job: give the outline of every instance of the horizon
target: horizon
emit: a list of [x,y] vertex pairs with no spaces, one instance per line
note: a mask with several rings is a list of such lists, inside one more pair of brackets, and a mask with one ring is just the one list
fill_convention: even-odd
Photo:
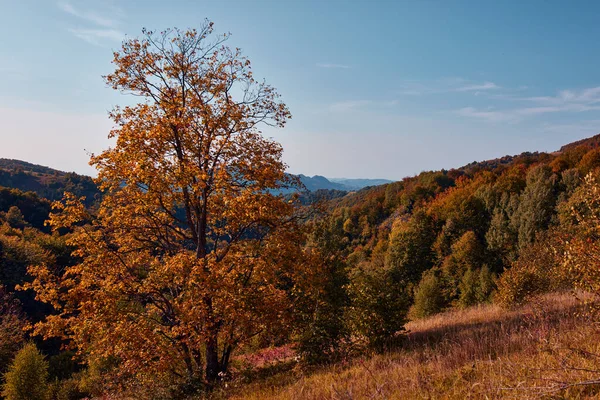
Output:
[[[112,53],[124,38],[140,36],[142,26],[159,29],[177,25],[182,28],[199,26],[205,17],[215,22],[215,33],[231,32],[230,47],[240,47],[253,64],[254,73],[276,88],[294,116],[284,130],[264,129],[264,133],[282,144],[289,173],[311,176],[398,180],[424,171],[457,168],[471,162],[536,151],[555,152],[560,146],[600,132],[600,80],[595,69],[600,57],[591,51],[600,6],[591,2],[579,7],[567,7],[558,2],[453,3],[357,2],[349,6],[343,2],[285,4],[269,1],[250,4],[235,0],[227,10],[215,3],[178,2],[181,8],[155,1],[141,3],[30,0],[6,4],[2,28],[5,37],[20,31],[20,39],[0,43],[1,78],[4,90],[0,100],[4,144],[0,156],[93,176],[95,171],[87,165],[88,152],[97,153],[111,145],[107,137],[111,125],[106,113],[114,106],[135,100],[106,88],[100,76],[111,72]],[[28,21],[25,31],[20,21]]]

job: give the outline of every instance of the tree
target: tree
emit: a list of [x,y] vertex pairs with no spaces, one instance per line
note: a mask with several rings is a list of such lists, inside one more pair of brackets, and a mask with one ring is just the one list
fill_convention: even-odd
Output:
[[396,341],[404,330],[404,326],[407,321],[407,315],[411,300],[406,291],[407,286],[406,282],[398,279],[399,277],[394,271],[378,262],[374,263],[363,261],[350,272],[350,282],[348,286],[348,292],[351,299],[348,315],[353,334],[365,340],[370,347],[378,351],[382,351],[386,349]]
[[6,400],[42,400],[46,398],[48,393],[48,385],[47,381],[48,375],[48,363],[33,343],[27,343],[17,354],[13,362],[9,367],[8,371],[5,375],[5,382],[3,386],[2,394]]
[[144,30],[142,39],[128,39],[114,56],[115,71],[105,79],[111,87],[144,100],[136,105],[115,108],[110,115],[117,126],[109,136],[116,139],[116,146],[92,157],[91,164],[98,169],[97,182],[105,196],[95,214],[85,209],[80,199],[70,196],[54,207],[60,212],[51,216],[53,228],[71,228],[70,245],[75,246],[81,262],[67,269],[63,276],[52,275],[43,266],[31,268],[38,297],[56,306],[60,313],[37,326],[37,332],[67,336],[80,351],[94,358],[119,360],[116,370],[120,381],[152,385],[162,376],[193,391],[204,383],[211,385],[227,371],[233,350],[257,335],[276,335],[289,329],[290,301],[298,268],[309,266],[302,261],[303,233],[299,227],[295,203],[273,193],[292,182],[286,175],[280,144],[264,138],[258,129],[262,123],[282,128],[291,115],[273,88],[253,78],[249,60],[223,44],[228,35],[213,37],[213,24],[208,22],[198,31],[167,30],[158,34]]
[[477,269],[481,266],[483,257],[483,247],[477,239],[473,231],[466,231],[456,242],[452,244],[451,248],[452,252],[444,261],[442,265],[442,269],[445,278],[448,282],[450,286],[450,294],[453,298],[458,294],[459,284],[464,274],[469,270]]
[[565,248],[562,257],[563,270],[570,272],[570,277],[576,287],[594,296],[593,306],[596,312],[599,308],[597,301],[600,296],[600,270],[598,266],[600,262],[600,186],[597,173],[589,173],[585,178],[583,183],[575,192],[571,200],[571,210],[574,220],[572,225],[568,227],[571,234],[562,240]]
[[346,309],[349,304],[349,298],[346,288],[348,281],[348,269],[343,259],[343,245],[341,232],[330,225],[328,219],[316,222],[307,245],[314,249],[321,263],[324,264],[323,273],[319,282],[312,280],[313,284],[308,288],[307,293],[299,293],[293,304],[297,310],[298,352],[306,363],[311,364],[328,363],[333,361],[343,353],[343,344],[349,340],[349,330],[346,323]]
[[6,220],[11,227],[18,229],[23,229],[26,225],[23,215],[18,207],[12,205],[8,211],[7,210],[6,216]]
[[551,169],[546,166],[538,166],[531,169],[527,175],[527,186],[521,195],[519,207],[515,216],[518,221],[518,236],[519,248],[523,248],[533,242],[538,231],[547,229],[554,214],[556,202],[556,197],[555,189],[557,177],[553,175]]
[[390,242],[385,262],[391,273],[397,276],[397,281],[403,281],[405,285],[410,283],[417,284],[422,273],[433,266],[433,253],[431,249],[435,236],[435,229],[434,222],[431,217],[422,211],[416,211],[408,222],[399,221],[394,227],[390,236]]
[[414,319],[422,318],[441,312],[448,304],[448,302],[443,283],[439,276],[439,271],[434,268],[425,272],[414,293],[414,303],[410,310],[410,316]]
[[24,341],[24,334],[25,322],[19,302],[9,293],[8,293],[4,287],[0,285],[0,374],[4,373],[6,368]]

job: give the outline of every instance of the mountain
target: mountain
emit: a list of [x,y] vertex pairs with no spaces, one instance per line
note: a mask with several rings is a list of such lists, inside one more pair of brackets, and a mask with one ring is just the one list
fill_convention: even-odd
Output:
[[323,190],[331,190],[354,191],[362,189],[371,186],[377,186],[393,182],[385,179],[360,179],[338,178],[325,178],[324,176],[316,175],[311,177],[301,174],[297,175],[305,186],[310,191]]
[[366,187],[384,185],[382,184],[392,183],[393,181],[385,179],[363,179],[341,178],[329,178],[330,182],[342,184],[348,188],[348,190],[358,190],[362,189]]
[[19,160],[0,158],[0,187],[4,187],[18,189],[25,192],[33,192],[42,197],[52,201],[61,199],[66,190],[78,196],[86,196],[86,205],[91,205],[100,196],[100,192],[96,185],[91,177],[77,174],[73,172],[65,172]]
[[342,184],[333,182],[322,176],[318,175],[311,177],[301,174],[297,175],[307,190],[312,191],[310,192],[322,189],[331,190],[340,190],[347,191],[350,189],[348,187]]

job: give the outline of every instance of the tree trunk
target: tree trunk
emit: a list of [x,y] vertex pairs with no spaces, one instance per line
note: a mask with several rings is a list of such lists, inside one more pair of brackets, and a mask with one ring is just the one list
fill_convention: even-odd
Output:
[[206,345],[206,379],[209,384],[213,383],[218,379],[218,375],[220,371],[220,366],[218,354],[218,346],[217,337],[216,333],[211,333],[208,338]]

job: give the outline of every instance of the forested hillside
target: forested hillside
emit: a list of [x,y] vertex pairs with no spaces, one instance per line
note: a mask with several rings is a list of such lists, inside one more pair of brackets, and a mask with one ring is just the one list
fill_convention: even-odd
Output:
[[33,192],[51,201],[62,199],[64,192],[70,192],[80,196],[86,196],[86,205],[90,205],[97,200],[100,193],[96,185],[90,177],[73,173],[69,173],[38,165],[18,160],[6,159],[0,159],[0,186],[10,188]]
[[[532,253],[551,245],[551,241],[572,224],[571,210],[578,204],[585,176],[600,167],[599,135],[564,147],[555,153],[529,153],[470,164],[457,169],[425,172],[398,182],[363,190],[329,202],[331,214],[326,217],[326,229],[337,238],[339,247],[343,253],[351,276],[377,282],[375,286],[394,294],[400,286],[407,297],[397,301],[414,303],[411,312],[412,317],[421,317],[455,306],[466,306],[489,300],[495,288],[496,278],[515,263],[527,263]],[[527,290],[536,291],[534,282],[524,282],[528,288],[513,288],[523,297]],[[543,262],[552,263],[536,253],[539,269]],[[551,285],[560,286],[561,282],[553,281]]]

